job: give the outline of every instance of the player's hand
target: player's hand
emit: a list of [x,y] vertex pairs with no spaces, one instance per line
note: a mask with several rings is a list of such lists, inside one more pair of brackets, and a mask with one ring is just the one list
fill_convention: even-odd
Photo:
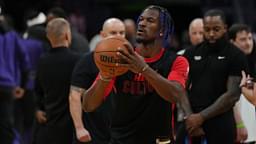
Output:
[[42,124],[47,122],[46,113],[44,111],[38,110],[36,112],[36,118],[39,123]]
[[25,92],[25,90],[23,88],[19,87],[15,87],[13,91],[13,94],[16,99],[19,99],[23,97]]
[[246,76],[246,74],[243,70],[241,73],[242,73],[242,78],[240,83],[240,87],[244,87],[248,89],[253,89],[254,85],[253,78],[249,77],[251,76],[249,75]]
[[185,119],[186,127],[188,132],[191,133],[202,125],[204,121],[204,119],[200,113],[195,113],[197,114],[192,114],[190,115],[186,118]]
[[243,142],[247,139],[248,135],[248,131],[247,131],[246,127],[241,127],[243,128],[236,128],[237,131],[236,142],[240,143],[238,142]]
[[123,50],[125,49],[119,48],[118,49],[117,55],[121,58],[121,59],[125,61],[126,62],[118,65],[126,67],[130,70],[135,73],[141,73],[143,70],[143,68],[147,67],[147,63],[145,62],[143,57],[138,54],[138,53],[133,50],[132,46],[128,43],[124,43],[124,45],[127,49],[127,51]]
[[87,142],[91,141],[91,137],[88,131],[84,128],[76,128],[76,133],[77,139],[81,142]]

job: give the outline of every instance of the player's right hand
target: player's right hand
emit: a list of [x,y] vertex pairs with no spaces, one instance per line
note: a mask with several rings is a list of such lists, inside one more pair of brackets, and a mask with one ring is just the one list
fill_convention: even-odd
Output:
[[91,141],[91,137],[88,131],[84,128],[78,128],[76,129],[76,133],[77,139],[81,142],[87,142]]
[[39,123],[42,124],[47,122],[46,113],[45,112],[41,110],[37,110],[36,113],[36,118]]

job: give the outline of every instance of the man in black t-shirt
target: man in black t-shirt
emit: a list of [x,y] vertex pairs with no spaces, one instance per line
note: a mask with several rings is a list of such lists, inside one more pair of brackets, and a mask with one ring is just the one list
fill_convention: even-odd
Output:
[[73,126],[69,110],[69,106],[68,101],[70,81],[73,70],[76,64],[80,57],[79,55],[72,52],[68,49],[71,41],[71,35],[69,23],[65,19],[61,18],[57,18],[52,20],[48,23],[46,28],[47,36],[50,42],[52,47],[49,52],[44,55],[40,58],[37,70],[36,79],[35,90],[37,98],[39,98],[39,104],[41,101],[44,110],[38,109],[36,115],[37,120],[41,124],[46,124],[46,128],[42,137],[35,143],[50,144],[71,144],[74,138],[73,135]]
[[[83,94],[93,83],[96,78],[98,73],[98,69],[93,59],[93,53],[89,53],[84,56],[78,63],[75,68],[72,77],[70,95],[70,109],[75,126],[77,137],[78,140],[83,142],[88,141],[92,138],[92,144],[105,144],[109,143],[110,137],[108,115],[107,117],[108,104],[102,105],[97,111],[89,113],[84,113],[85,127],[89,130],[87,131],[84,127],[84,125],[82,121],[82,117],[81,98]],[[101,35],[104,38],[110,36],[120,36],[125,37],[125,27],[122,21],[116,18],[108,18],[104,23],[102,28]]]
[[[190,64],[190,68],[188,84],[188,89],[189,99],[194,113],[184,119],[186,120],[187,129],[189,133],[193,132],[195,128],[202,126],[205,133],[205,136],[208,144],[234,144],[235,136],[235,124],[233,112],[233,107],[240,95],[240,90],[239,85],[241,78],[241,71],[247,69],[247,62],[244,54],[228,41],[225,36],[227,29],[225,16],[223,12],[219,10],[208,10],[203,17],[204,27],[204,33],[205,41],[194,48],[190,49],[185,52],[184,56],[188,58]],[[193,143],[201,143],[193,141]]]

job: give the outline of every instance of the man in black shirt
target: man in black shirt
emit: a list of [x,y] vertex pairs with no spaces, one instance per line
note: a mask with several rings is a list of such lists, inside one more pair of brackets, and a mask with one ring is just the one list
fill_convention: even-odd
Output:
[[46,122],[46,132],[44,135],[43,142],[40,143],[55,144],[71,144],[73,140],[73,128],[71,116],[70,116],[68,100],[70,82],[73,69],[80,56],[71,52],[68,48],[70,44],[71,40],[71,36],[69,23],[65,19],[61,18],[56,18],[49,22],[46,29],[48,38],[52,46],[51,50],[40,59],[37,72],[36,84],[35,88],[37,97],[41,97],[43,100],[43,106],[45,110],[46,117],[43,116],[45,115],[37,116],[38,121],[42,123]]
[[[91,135],[93,144],[108,144],[110,139],[109,124],[107,113],[108,107],[108,103],[106,103],[94,112],[88,113],[84,113],[85,126],[88,130],[86,130],[82,121],[81,114],[82,116],[81,98],[83,93],[91,86],[95,79],[98,73],[98,69],[93,59],[93,53],[90,53],[83,56],[76,66],[72,75],[70,95],[70,110],[75,126],[77,137],[78,140],[83,141],[89,141]],[[101,33],[101,37],[104,38],[111,36],[120,36],[125,37],[125,27],[122,21],[116,18],[109,18],[104,22]],[[90,136],[88,132],[88,131],[90,132]]]
[[188,85],[189,91],[188,89],[189,98],[192,108],[195,113],[185,118],[186,119],[187,129],[189,133],[193,132],[195,128],[202,126],[204,130],[206,139],[208,144],[234,144],[235,136],[235,124],[233,112],[233,107],[235,103],[239,98],[240,94],[240,90],[239,85],[241,77],[241,70],[247,69],[247,65],[245,55],[227,40],[225,36],[227,29],[225,15],[221,10],[210,10],[205,13],[203,20],[204,22],[204,33],[205,41],[194,48],[187,50],[184,55],[188,58],[190,64],[190,68]]

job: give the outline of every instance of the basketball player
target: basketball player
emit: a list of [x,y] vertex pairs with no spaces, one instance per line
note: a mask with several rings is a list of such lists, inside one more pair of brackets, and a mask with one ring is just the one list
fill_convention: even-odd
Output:
[[128,67],[129,71],[123,75],[116,77],[109,77],[108,74],[104,75],[100,71],[94,83],[83,96],[83,109],[88,112],[93,111],[106,102],[104,96],[108,95],[111,100],[111,137],[110,144],[135,144],[139,143],[144,144],[153,144],[161,140],[165,143],[172,141],[171,130],[171,103],[179,102],[187,116],[191,113],[186,95],[184,89],[185,83],[189,69],[187,60],[181,56],[176,56],[176,54],[164,48],[163,45],[167,40],[174,28],[172,18],[165,8],[153,5],[144,9],[138,20],[138,27],[136,35],[136,39],[139,45],[134,52],[129,44],[125,44],[129,52],[127,53],[121,49],[117,52],[118,56],[126,61],[126,64],[117,63],[117,65]]
[[[85,142],[90,141],[92,136],[92,144],[108,144],[110,139],[110,135],[109,131],[108,124],[109,123],[107,114],[108,104],[103,105],[96,111],[92,113],[85,113],[84,116],[85,123],[85,127],[82,121],[82,117],[81,98],[85,92],[92,84],[98,74],[98,70],[94,62],[93,57],[93,53],[91,52],[83,57],[77,64],[73,73],[71,84],[70,95],[70,110],[75,126],[77,138],[80,141]],[[108,18],[104,23],[100,34],[103,39],[110,36],[118,36],[125,37],[125,27],[122,21],[116,18]],[[86,127],[88,131],[84,128]],[[90,133],[89,135],[88,130]]]

